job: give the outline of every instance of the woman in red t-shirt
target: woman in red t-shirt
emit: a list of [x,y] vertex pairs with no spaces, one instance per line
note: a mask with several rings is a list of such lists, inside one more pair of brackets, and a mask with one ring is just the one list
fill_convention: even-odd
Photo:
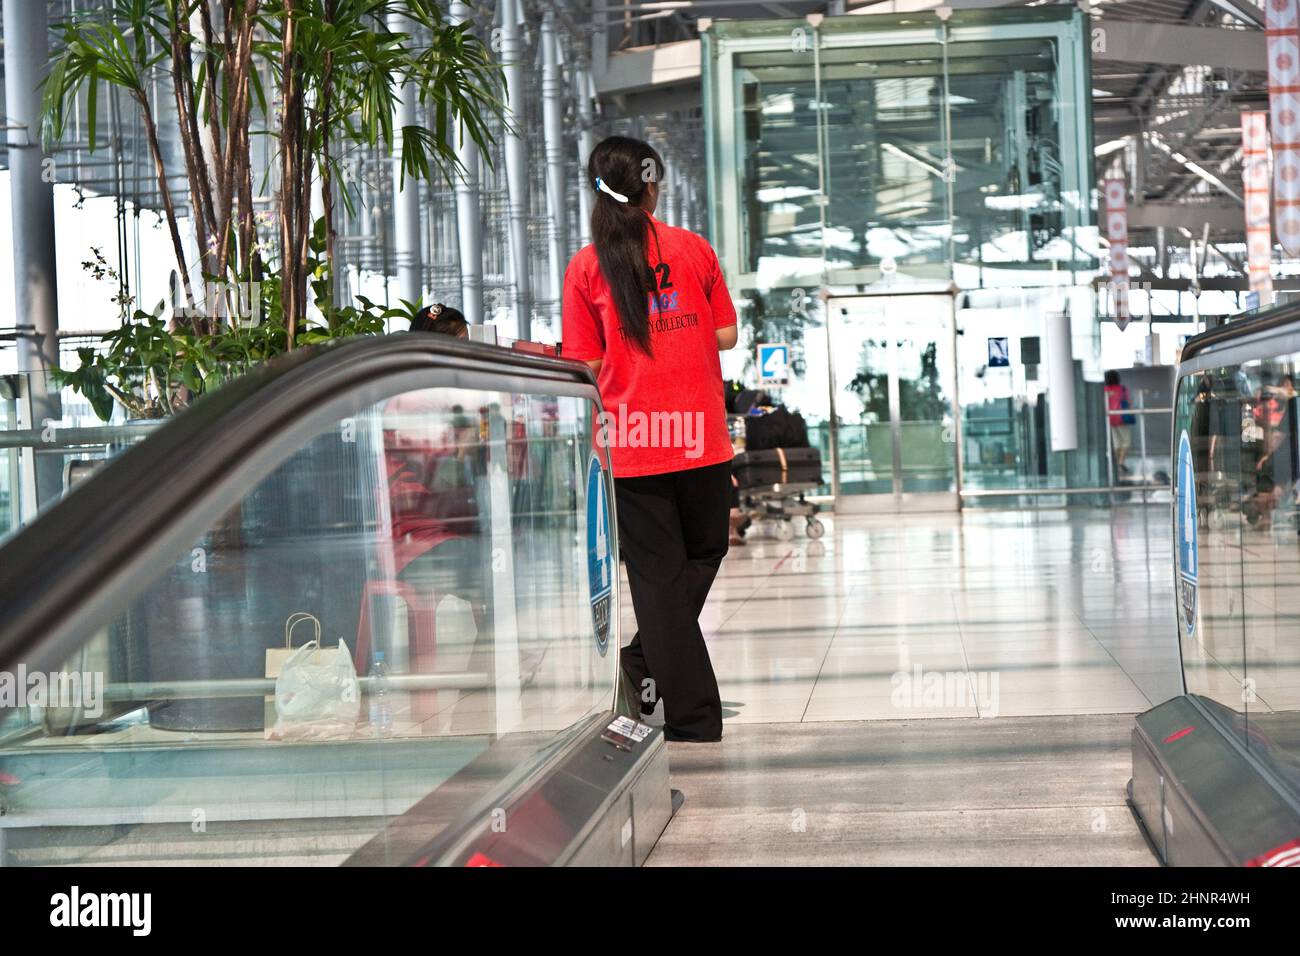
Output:
[[639,632],[622,652],[622,668],[639,695],[644,714],[662,698],[668,740],[715,741],[722,737],[721,698],[698,619],[728,545],[731,444],[726,424],[719,352],[737,344],[736,314],[715,254],[705,239],[654,219],[665,164],[655,150],[643,141],[617,136],[602,140],[589,157],[587,180],[596,193],[591,216],[592,244],[577,252],[567,268],[563,293],[563,355],[587,362],[596,374],[605,410],[597,440],[610,448],[618,518],[620,551],[626,563]]

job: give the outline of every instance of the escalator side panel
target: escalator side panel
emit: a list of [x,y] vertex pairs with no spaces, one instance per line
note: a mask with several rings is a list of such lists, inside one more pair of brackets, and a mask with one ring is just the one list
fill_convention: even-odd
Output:
[[1185,695],[1168,701],[1137,717],[1133,740],[1133,803],[1165,863],[1178,866],[1243,865],[1300,836],[1300,814],[1295,805],[1202,702]]
[[[0,713],[0,862],[32,863],[198,862],[451,863],[470,835],[488,855],[510,864],[643,861],[666,822],[670,800],[664,743],[657,731],[625,751],[599,739],[617,709],[618,603],[607,634],[594,607],[589,534],[595,514],[616,528],[609,484],[589,480],[602,456],[590,443],[600,399],[588,367],[422,337],[393,337],[292,356],[203,398],[96,473],[7,544],[0,560],[0,667],[98,676],[103,709],[75,703]],[[617,564],[616,539],[604,559]],[[200,839],[210,824],[221,838]]]

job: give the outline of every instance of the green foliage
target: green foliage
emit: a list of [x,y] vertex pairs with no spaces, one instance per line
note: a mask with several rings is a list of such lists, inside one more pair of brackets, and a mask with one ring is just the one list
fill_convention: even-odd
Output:
[[[74,17],[55,25],[58,53],[53,59],[43,91],[44,139],[48,148],[64,136],[69,118],[76,113],[76,94],[84,88],[87,94],[88,140],[91,152],[96,146],[98,96],[103,84],[119,87],[135,98],[144,98],[148,72],[164,59],[168,43],[161,32],[162,22],[151,10],[148,0],[117,0],[108,19],[100,21]],[[151,38],[158,41],[155,52],[149,53]]]
[[[116,402],[133,418],[161,418],[188,405],[193,399],[251,370],[255,366],[289,350],[289,341],[279,305],[280,278],[272,274],[255,286],[260,297],[253,315],[264,317],[256,321],[222,321],[212,334],[197,334],[183,325],[168,326],[161,302],[152,313],[142,310],[129,311],[129,303],[123,301],[120,327],[104,335],[99,348],[78,348],[79,367],[55,370],[56,381],[86,398],[102,421],[111,418]],[[311,245],[314,254],[308,261],[313,276],[312,287],[322,319],[299,330],[298,344],[317,345],[355,336],[384,334],[387,319],[412,320],[420,305],[403,301],[400,307],[388,308],[359,295],[355,304],[336,307],[331,303],[327,262],[320,255],[324,244],[322,223],[319,219]],[[98,249],[92,249],[93,258],[82,265],[96,279],[115,282],[117,277]]]
[[[899,412],[903,421],[939,421],[948,413],[948,405],[944,398],[937,358],[937,349],[935,343],[928,343],[922,351],[920,374],[917,379],[899,377]],[[846,386],[847,390],[857,395],[863,406],[863,420],[870,422],[888,422],[890,418],[888,392],[888,373],[875,369],[887,343],[877,340],[868,340],[863,346],[860,355],[858,372]]]
[[[86,397],[100,418],[108,419],[117,403],[135,417],[160,417],[298,343],[310,345],[356,335],[382,334],[387,321],[414,318],[419,302],[388,309],[361,296],[339,305],[334,287],[333,224],[320,219],[308,224],[299,210],[306,183],[325,168],[351,215],[361,195],[345,165],[348,154],[377,148],[393,150],[400,136],[400,178],[449,180],[460,171],[457,137],[468,136],[489,158],[493,124],[504,123],[503,82],[499,65],[468,23],[451,25],[437,0],[296,0],[290,14],[284,0],[256,0],[250,21],[211,0],[114,0],[73,13],[55,25],[56,42],[43,92],[45,143],[52,148],[68,133],[81,93],[87,98],[90,149],[95,149],[97,102],[108,87],[128,93],[145,117],[179,269],[190,298],[192,281],[166,184],[174,159],[159,146],[151,92],[160,81],[170,83],[177,104],[176,129],[186,150],[192,207],[207,235],[198,270],[206,284],[249,283],[258,290],[260,308],[252,321],[233,321],[218,314],[164,319],[164,308],[141,311],[98,249],[83,267],[97,279],[118,283],[119,326],[96,347],[78,350],[79,367],[57,372],[64,384]],[[239,190],[253,191],[250,140],[271,135],[281,153],[265,172],[268,179],[286,155],[297,165],[274,196],[299,232],[281,249],[281,231],[258,218]],[[198,129],[211,121],[221,128],[216,136],[230,180],[222,189],[217,164],[201,169],[193,154]],[[430,107],[428,126],[394,127],[395,109],[410,88]],[[286,89],[310,91],[290,128],[283,126],[282,103]],[[400,14],[428,35],[427,44],[389,27],[392,14]],[[241,24],[251,31],[250,61],[238,55]],[[286,23],[293,23],[288,73],[284,67]],[[220,199],[203,215],[201,197]],[[320,316],[303,316],[309,298]],[[193,65],[179,70],[173,54]],[[191,28],[196,17],[206,28]]]
[[[427,0],[301,0],[292,16],[299,83],[306,89],[330,88],[330,116],[327,124],[318,104],[311,110],[310,147],[319,160],[326,134],[346,147],[395,147],[397,131],[401,133],[401,184],[406,178],[451,180],[462,168],[456,156],[457,134],[468,135],[489,158],[493,139],[488,120],[504,118],[503,74],[485,44],[472,32],[472,23],[448,24],[438,4]],[[259,18],[265,37],[255,46],[275,77],[282,81],[280,51],[286,18],[280,2],[266,0]],[[394,128],[393,117],[408,83],[431,108],[430,125]],[[399,13],[430,33],[428,46],[414,44],[407,33],[390,30],[387,17]]]

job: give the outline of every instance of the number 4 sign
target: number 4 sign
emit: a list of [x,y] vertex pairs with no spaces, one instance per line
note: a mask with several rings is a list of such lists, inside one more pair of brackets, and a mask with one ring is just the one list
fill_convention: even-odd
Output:
[[601,657],[605,655],[611,630],[612,596],[615,570],[613,563],[612,543],[610,539],[612,528],[608,507],[606,483],[600,459],[593,454],[588,465],[586,514],[587,534],[588,581],[594,633]]
[[790,350],[787,343],[767,343],[757,345],[757,359],[760,386],[783,386],[789,383]]

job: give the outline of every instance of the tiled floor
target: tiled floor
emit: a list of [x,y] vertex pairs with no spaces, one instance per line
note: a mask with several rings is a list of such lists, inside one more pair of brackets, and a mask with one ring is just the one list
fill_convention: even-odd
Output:
[[[824,539],[782,542],[758,529],[727,559],[701,619],[726,708],[725,737],[719,745],[672,745],[674,785],[687,793],[687,804],[666,832],[651,862],[780,862],[817,859],[806,831],[776,827],[772,843],[754,842],[748,834],[804,804],[832,813],[829,834],[860,816],[861,862],[924,862],[935,846],[898,835],[912,829],[941,834],[977,821],[981,834],[956,855],[972,863],[1004,836],[1028,862],[1071,862],[1051,856],[1051,834],[1094,816],[1082,832],[1109,836],[1089,842],[1079,859],[1147,862],[1148,855],[1123,804],[1130,716],[1180,692],[1179,659],[1170,566],[1170,524],[1166,507],[1056,511],[969,511],[957,514],[831,518]],[[908,785],[897,792],[880,790],[882,765],[904,767]],[[635,633],[629,601],[625,601],[624,635]],[[849,861],[840,838],[829,860]],[[877,835],[895,834],[875,851]],[[878,741],[895,741],[882,754]]]

